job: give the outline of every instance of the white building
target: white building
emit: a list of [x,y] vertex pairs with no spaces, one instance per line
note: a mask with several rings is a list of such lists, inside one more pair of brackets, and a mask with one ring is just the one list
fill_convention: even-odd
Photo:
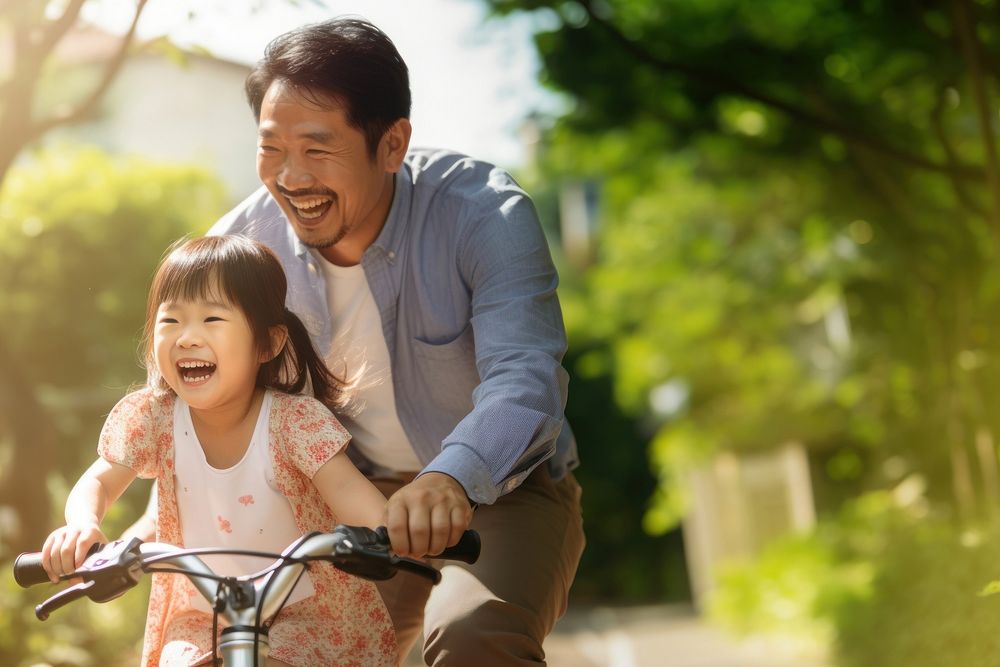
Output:
[[[138,46],[124,64],[118,76],[104,98],[93,120],[56,130],[45,137],[45,143],[71,142],[95,145],[113,154],[140,155],[161,161],[197,163],[216,172],[227,188],[230,200],[236,202],[260,186],[255,171],[256,128],[253,117],[245,98],[243,84],[250,67],[199,53],[184,52],[162,42],[152,42]],[[65,98],[88,88],[82,83],[97,76],[100,64],[106,61],[117,48],[120,39],[91,26],[71,32],[60,45],[56,55],[60,62],[71,66]]]

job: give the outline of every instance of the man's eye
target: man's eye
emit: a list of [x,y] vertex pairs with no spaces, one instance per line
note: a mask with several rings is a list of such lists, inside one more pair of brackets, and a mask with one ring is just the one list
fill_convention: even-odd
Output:
[[311,157],[323,157],[331,154],[327,151],[319,149],[311,149],[306,152]]
[[276,147],[264,145],[258,147],[261,152],[266,153],[276,153],[279,151]]

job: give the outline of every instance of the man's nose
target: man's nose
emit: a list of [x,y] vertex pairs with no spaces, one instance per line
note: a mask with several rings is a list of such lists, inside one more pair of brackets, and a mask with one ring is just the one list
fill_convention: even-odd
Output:
[[292,192],[310,187],[315,184],[315,178],[306,164],[301,160],[290,155],[283,163],[277,178],[278,185],[285,189]]

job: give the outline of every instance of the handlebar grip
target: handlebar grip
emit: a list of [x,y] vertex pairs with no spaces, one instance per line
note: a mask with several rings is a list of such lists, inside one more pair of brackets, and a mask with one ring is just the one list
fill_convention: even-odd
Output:
[[16,583],[23,588],[27,588],[42,583],[46,583],[50,581],[47,573],[42,566],[42,552],[26,552],[17,556],[13,565],[13,572]]
[[437,556],[432,557],[460,561],[470,564],[474,564],[478,559],[481,551],[481,539],[478,532],[473,530],[466,530],[458,542],[454,545],[447,548]]
[[[25,589],[38,584],[49,582],[49,578],[42,565],[42,552],[25,552],[17,556],[13,565],[13,572],[16,583]],[[87,553],[88,558],[105,546],[101,543],[93,543]]]

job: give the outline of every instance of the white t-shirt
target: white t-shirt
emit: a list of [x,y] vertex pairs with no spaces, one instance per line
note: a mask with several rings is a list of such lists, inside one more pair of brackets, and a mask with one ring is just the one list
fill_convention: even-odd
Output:
[[[178,397],[175,402],[174,423],[176,492],[183,543],[186,548],[225,547],[280,553],[301,536],[297,528],[290,503],[275,485],[268,440],[272,393],[266,391],[251,441],[242,459],[232,467],[222,470],[212,467],[208,462],[196,434],[188,405]],[[256,573],[272,564],[275,560],[256,557],[223,555],[208,555],[200,557],[217,575],[238,576]],[[304,573],[289,598],[287,604],[303,599],[314,593],[308,574]],[[211,613],[210,607],[200,594],[190,600],[191,608]]]
[[334,374],[349,381],[358,375],[358,384],[353,394],[353,402],[345,414],[338,414],[338,418],[352,436],[352,444],[368,459],[378,465],[399,472],[416,472],[422,467],[401,424],[396,410],[389,354],[381,326],[381,318],[361,265],[343,267],[331,263],[314,251],[314,255],[323,269],[333,333],[333,343],[326,363]]

